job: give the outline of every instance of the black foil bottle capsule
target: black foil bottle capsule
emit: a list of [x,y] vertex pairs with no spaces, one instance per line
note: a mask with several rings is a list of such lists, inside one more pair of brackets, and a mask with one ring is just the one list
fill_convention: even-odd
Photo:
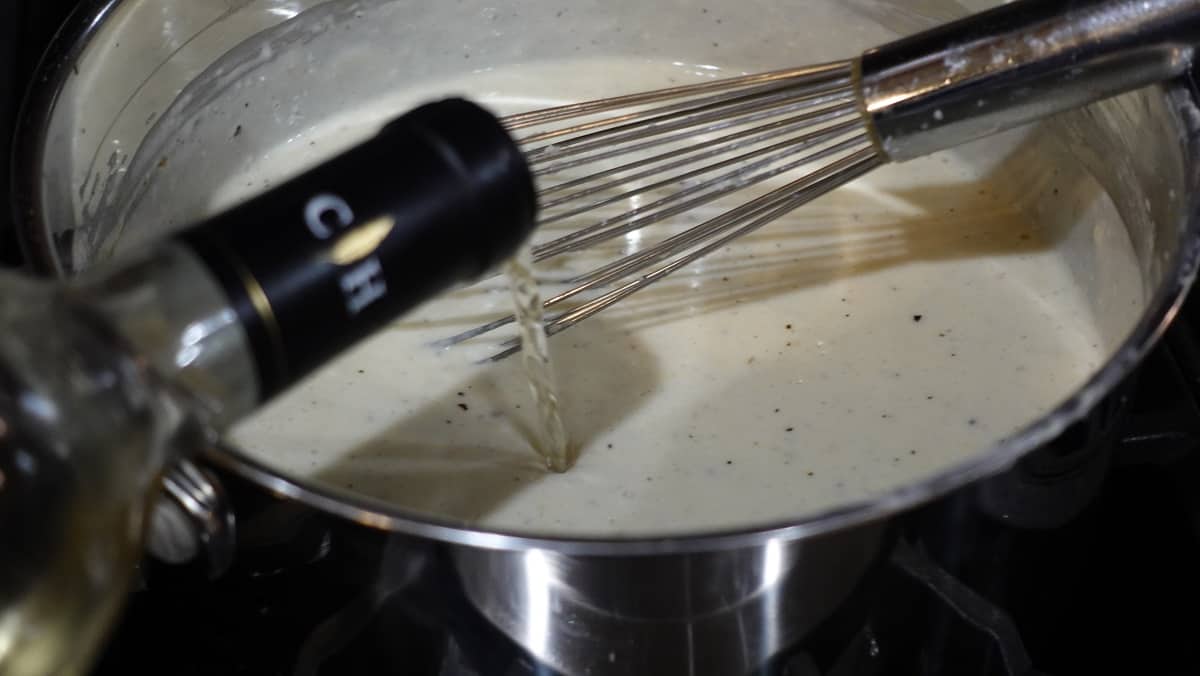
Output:
[[266,397],[290,384],[367,334],[451,285],[474,279],[512,255],[532,230],[536,209],[533,181],[520,152],[491,114],[465,100],[450,99],[416,109],[384,127],[372,140],[182,235],[224,285],[250,336]]

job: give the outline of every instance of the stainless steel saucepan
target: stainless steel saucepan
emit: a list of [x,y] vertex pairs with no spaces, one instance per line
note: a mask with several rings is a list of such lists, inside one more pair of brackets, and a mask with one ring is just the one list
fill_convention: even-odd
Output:
[[[429,561],[451,562],[464,597],[523,649],[565,674],[736,674],[750,672],[786,645],[816,630],[856,593],[869,593],[871,574],[913,508],[950,495],[963,496],[985,512],[1018,527],[1044,528],[1069,520],[1085,506],[1104,475],[1104,458],[1063,451],[1063,438],[1097,426],[1097,415],[1119,411],[1117,391],[1166,329],[1194,278],[1200,253],[1200,98],[1189,77],[1151,87],[978,146],[1001,159],[1032,148],[1067,180],[1092,186],[1116,205],[1136,255],[1140,276],[1120,281],[1108,277],[1102,231],[1073,233],[1061,243],[1102,322],[1109,357],[1067,401],[989,449],[927,478],[865,500],[755,528],[675,537],[588,539],[533,537],[487,530],[419,515],[283,473],[228,445],[171,472],[152,526],[151,549],[158,557],[179,562],[200,557],[219,575],[250,537],[263,537],[258,506],[316,515],[377,546],[376,571],[395,585],[416,584],[410,570]],[[797,27],[820,24],[823,4],[800,0],[709,0],[704,8],[728,19],[718,26],[691,0],[532,0],[497,4],[476,0],[369,0],[334,2],[311,0],[96,0],[81,6],[52,44],[22,117],[15,168],[23,240],[34,267],[47,274],[70,275],[121,249],[185,224],[202,209],[212,187],[246,160],[246,153],[285,141],[299,120],[328,119],[372,92],[446,78],[487,65],[571,57],[579,44],[634,58],[715,54],[761,71],[796,63]],[[804,55],[804,59],[837,58],[988,5],[954,0],[842,0],[857,20],[840,28],[838,53]],[[216,142],[208,121],[221,118],[231,87],[241,87],[256,133],[250,150]],[[354,31],[354,50],[382,50],[390,67],[369,73],[347,72],[345,56],[313,46],[329,31]],[[1142,288],[1141,307],[1107,307],[1113,282]],[[156,146],[182,134],[195,142],[173,153],[172,166],[160,168]],[[397,35],[372,30],[372,15],[383,12],[407,17]],[[147,174],[156,169],[176,177],[142,191]],[[572,40],[544,39],[552,30]]]

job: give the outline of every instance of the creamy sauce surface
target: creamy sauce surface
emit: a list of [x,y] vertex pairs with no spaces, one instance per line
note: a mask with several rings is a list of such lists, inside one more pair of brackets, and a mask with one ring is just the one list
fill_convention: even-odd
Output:
[[[883,169],[824,197],[551,340],[567,432],[579,450],[578,463],[566,474],[549,473],[530,445],[536,420],[518,358],[484,366],[475,364],[512,331],[446,351],[434,350],[429,343],[510,312],[510,296],[503,275],[437,298],[348,353],[232,431],[232,441],[271,466],[426,514],[519,532],[588,535],[680,533],[785,521],[926,477],[1012,433],[1069,395],[1099,365],[1104,350],[1086,301],[1055,244],[1064,234],[1041,226],[1018,208],[1021,198],[962,154],[948,153]],[[309,127],[248,165],[214,199],[214,206],[233,202],[374,131],[385,118],[429,97],[462,92],[502,113],[606,94],[616,72],[624,89],[645,89],[745,70],[693,71],[675,64],[600,60],[499,68],[397,94]],[[662,230],[633,235],[570,260],[569,269],[586,269],[662,237]],[[569,271],[558,265],[544,268],[547,295]],[[715,207],[682,220],[685,226],[717,211]]]

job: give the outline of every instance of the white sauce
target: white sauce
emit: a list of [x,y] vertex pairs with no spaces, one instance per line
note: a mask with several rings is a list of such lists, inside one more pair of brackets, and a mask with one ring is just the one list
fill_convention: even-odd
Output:
[[[437,354],[425,344],[509,312],[509,296],[502,276],[436,300],[353,350],[234,430],[233,441],[273,466],[424,513],[520,532],[587,534],[678,533],[786,520],[919,479],[975,453],[1026,424],[1071,393],[1099,364],[1105,351],[1086,301],[1047,230],[1016,210],[1017,198],[957,155],[946,154],[877,171],[551,340],[568,433],[582,448],[576,466],[563,476],[547,472],[526,439],[533,417],[518,359],[481,367],[469,362],[486,354],[484,344]],[[463,91],[504,112],[604,94],[589,85],[619,72],[624,89],[654,88],[690,74],[664,63],[593,62],[495,69],[363,107],[305,130],[230,180],[215,202],[226,203],[296,171],[324,153],[371,133],[385,116],[432,95]],[[617,253],[611,248],[571,264],[586,268]],[[621,244],[639,246],[636,234]]]

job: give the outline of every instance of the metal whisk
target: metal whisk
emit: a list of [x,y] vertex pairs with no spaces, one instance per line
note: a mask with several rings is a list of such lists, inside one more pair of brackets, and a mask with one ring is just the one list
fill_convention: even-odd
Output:
[[[567,281],[568,288],[544,300],[548,311],[588,291],[598,294],[546,320],[551,335],[574,325],[806,203],[889,162],[912,160],[1060,112],[1184,74],[1189,70],[1200,35],[1200,0],[1019,0],[866,52],[851,60],[750,75],[567,105],[509,116],[502,121],[516,135],[539,185],[540,229],[585,219],[583,225],[534,247],[535,261],[545,261],[672,219],[688,216],[704,205],[773,180],[784,183],[657,242]],[[445,347],[513,322],[510,315],[440,342]],[[521,348],[512,341],[494,359],[502,359]]]

